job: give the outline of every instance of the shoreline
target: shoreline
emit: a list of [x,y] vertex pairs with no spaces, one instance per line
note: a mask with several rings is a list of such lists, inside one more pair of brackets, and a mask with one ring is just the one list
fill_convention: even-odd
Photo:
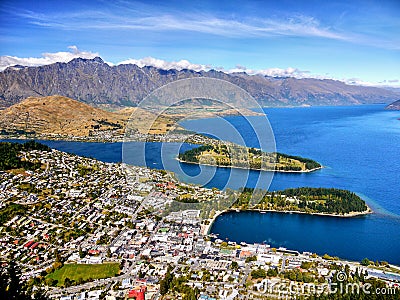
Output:
[[0,135],[0,140],[15,140],[28,141],[32,140],[39,141],[58,141],[73,142],[77,142],[98,143],[114,143],[123,142],[123,139],[115,138],[117,139],[107,139],[80,137],[58,137],[60,138],[45,136],[34,136],[30,137],[22,136],[24,137],[18,136],[8,136]]
[[207,236],[210,234],[210,230],[212,226],[216,220],[219,216],[225,213],[232,212],[257,212],[260,214],[270,212],[290,214],[301,214],[305,215],[324,216],[333,217],[346,218],[350,218],[369,215],[375,213],[366,203],[367,210],[360,212],[351,212],[343,215],[330,213],[308,212],[299,211],[283,210],[278,210],[272,209],[266,210],[258,209],[252,208],[254,209],[245,209],[243,210],[231,208],[220,211],[216,211],[215,215],[211,219],[207,219],[211,222],[207,225],[204,225],[203,235]]
[[[273,209],[265,210],[253,208],[254,209],[239,210],[239,212],[244,211],[250,211],[262,213],[273,212],[283,213],[294,214],[302,214],[320,216],[336,217],[343,218],[349,218],[368,215],[374,213],[372,209],[366,204],[367,208],[368,209],[362,212],[352,212],[344,214],[325,213],[317,212],[308,212],[292,210],[275,210]],[[238,211],[235,209],[230,209],[225,211],[225,212],[229,212]]]
[[198,145],[203,145],[203,140],[202,142],[196,141],[187,141],[186,137],[182,135],[182,138],[176,138],[169,141],[164,141],[161,136],[156,135],[137,137],[139,138],[133,138],[117,137],[113,138],[81,137],[62,137],[40,136],[34,136],[30,137],[22,136],[8,136],[0,135],[0,140],[11,140],[28,141],[32,140],[39,141],[52,141],[90,143],[120,143],[129,142],[160,143],[184,143]]
[[263,169],[259,169],[249,168],[234,166],[229,166],[217,165],[200,163],[183,161],[184,160],[179,159],[179,157],[176,157],[175,159],[182,163],[192,164],[199,165],[209,166],[216,167],[228,168],[239,169],[247,170],[262,171],[268,172],[287,173],[308,173],[323,169],[325,167],[323,166],[316,168],[298,171],[294,170],[290,171],[291,170],[279,170]]
[[[110,139],[95,139],[97,138],[90,139],[78,137],[73,138],[69,137],[63,138],[41,137],[23,137],[19,136],[7,137],[0,134],[0,140],[16,140],[27,141],[32,140],[41,141],[63,141],[67,142],[100,143],[113,143],[136,142],[145,142],[150,143],[154,142],[163,143],[169,143],[180,142],[178,141],[173,141],[167,142],[160,140],[152,140],[142,139],[126,140],[117,138],[109,140]],[[184,161],[176,157],[175,159],[182,163],[201,165],[216,167],[230,168],[247,170],[262,171],[266,172],[289,173],[308,173],[323,169],[323,166],[316,168],[298,171],[294,170],[282,170],[260,169],[249,168],[234,166],[228,166],[208,164],[202,164],[194,162],[190,162]]]
[[226,210],[219,211],[219,210],[215,212],[215,214],[208,225],[204,225],[204,229],[202,233],[204,236],[208,236],[210,234],[210,230],[213,224],[217,218],[217,217],[226,212]]

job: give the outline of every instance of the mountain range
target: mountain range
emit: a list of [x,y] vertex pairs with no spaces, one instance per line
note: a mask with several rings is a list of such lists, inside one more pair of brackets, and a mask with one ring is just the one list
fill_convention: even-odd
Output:
[[36,67],[12,66],[0,73],[0,107],[5,108],[17,103],[28,97],[41,97],[55,95],[60,95],[96,106],[109,105],[117,107],[134,106],[150,93],[159,87],[176,80],[197,77],[207,77],[225,80],[237,85],[245,90],[251,95],[263,106],[335,105],[344,105],[374,103],[391,103],[400,96],[396,92],[375,87],[349,85],[337,80],[308,78],[298,79],[290,77],[280,78],[258,75],[249,75],[245,73],[226,73],[214,70],[199,72],[187,69],[179,70],[172,69],[165,70],[149,66],[140,67],[133,64],[122,64],[111,67],[99,57],[91,59],[76,58],[67,63],[57,63]]

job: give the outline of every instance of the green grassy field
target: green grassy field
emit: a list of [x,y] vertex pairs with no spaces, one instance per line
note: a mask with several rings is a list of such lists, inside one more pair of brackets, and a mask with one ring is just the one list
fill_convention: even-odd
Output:
[[46,278],[51,278],[58,281],[57,286],[62,286],[66,277],[74,281],[78,281],[79,280],[88,281],[88,279],[98,279],[112,277],[119,273],[119,263],[106,263],[102,264],[66,264],[61,268],[46,276]]

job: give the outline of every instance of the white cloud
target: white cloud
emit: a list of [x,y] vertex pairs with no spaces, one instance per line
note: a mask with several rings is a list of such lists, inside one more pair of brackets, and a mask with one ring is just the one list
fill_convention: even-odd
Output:
[[197,71],[208,71],[213,69],[227,73],[237,73],[244,72],[250,75],[257,75],[275,77],[291,77],[300,79],[303,78],[326,79],[338,80],[350,85],[374,86],[379,87],[390,86],[394,87],[399,86],[400,81],[396,79],[383,81],[378,83],[370,82],[356,78],[343,78],[341,79],[335,78],[327,74],[325,75],[312,74],[310,71],[297,69],[293,67],[283,68],[250,69],[241,65],[236,65],[236,67],[231,69],[226,69],[222,67],[217,67],[209,65],[191,63],[187,60],[174,61],[170,62],[164,60],[151,57],[147,57],[140,59],[129,59],[116,64],[134,64],[140,67],[151,66],[166,70],[173,69],[180,70],[185,69],[189,69]]
[[385,31],[388,35],[374,29],[374,26],[364,26],[361,22],[362,32],[356,27],[345,26],[345,22],[322,18],[318,19],[312,16],[298,13],[286,14],[271,14],[264,17],[254,17],[245,15],[235,16],[227,14],[221,14],[211,11],[186,11],[168,8],[168,5],[158,5],[128,1],[108,1],[103,3],[107,9],[102,9],[102,4],[97,8],[55,12],[51,14],[10,6],[7,11],[28,23],[40,27],[71,31],[83,31],[92,30],[105,31],[162,32],[190,32],[214,35],[230,38],[246,38],[260,39],[279,36],[311,37],[343,41],[351,43],[393,50],[400,50],[399,40],[394,38],[388,29],[398,27],[397,18],[385,18]]
[[392,80],[385,80],[375,83],[377,82],[371,82],[363,80],[359,78],[347,78],[340,80],[347,84],[352,85],[370,86],[373,87],[395,87],[399,88],[400,87],[399,83],[400,81],[396,79]]
[[289,67],[285,69],[277,68],[271,68],[258,70],[254,69],[249,69],[244,66],[238,65],[234,68],[230,69],[226,69],[219,67],[214,67],[210,65],[198,64],[191,63],[187,60],[174,61],[170,62],[163,60],[151,57],[147,57],[140,59],[130,59],[123,61],[117,64],[134,64],[140,67],[147,66],[151,66],[159,68],[166,70],[173,69],[180,70],[185,69],[189,69],[197,71],[208,71],[213,69],[227,73],[245,72],[250,75],[259,75],[277,77],[292,77],[301,78],[312,77],[308,71],[303,71],[296,68]]
[[151,66],[159,68],[166,70],[171,69],[175,69],[180,70],[185,69],[189,69],[197,71],[206,71],[211,69],[211,65],[193,64],[186,60],[174,61],[170,62],[155,58],[151,57],[144,57],[146,58],[138,59],[129,59],[121,62],[118,64],[134,64],[140,67],[147,66]]
[[280,68],[270,68],[258,70],[254,69],[247,69],[246,67],[240,66],[239,68],[237,67],[233,69],[228,70],[229,73],[240,72],[245,72],[250,75],[259,75],[275,77],[289,77],[302,78],[313,77],[309,75],[309,71],[303,71],[296,68],[290,67],[284,69]]
[[0,72],[10,66],[18,65],[27,66],[37,66],[46,65],[58,62],[68,62],[75,58],[83,58],[92,59],[100,54],[86,51],[81,51],[75,46],[69,46],[70,52],[42,53],[42,57],[36,58],[37,57],[22,58],[14,56],[0,56]]
[[[130,16],[123,13],[117,14],[110,12],[98,11],[94,10],[69,13],[47,14],[42,14],[31,11],[14,11],[13,13],[22,18],[26,19],[32,24],[42,27],[58,28],[64,30],[81,30],[85,29],[108,30],[125,30],[156,31],[160,32],[165,31],[186,31],[202,33],[234,38],[244,37],[251,38],[274,36],[294,36],[317,37],[340,40],[349,40],[351,38],[341,32],[335,31],[329,27],[321,25],[319,20],[312,17],[300,15],[294,15],[290,17],[280,18],[246,18],[242,19],[221,17],[213,15],[209,13],[184,13],[177,11],[169,12],[159,11],[156,7],[150,6],[141,9],[135,8]],[[130,11],[126,7],[124,11]]]

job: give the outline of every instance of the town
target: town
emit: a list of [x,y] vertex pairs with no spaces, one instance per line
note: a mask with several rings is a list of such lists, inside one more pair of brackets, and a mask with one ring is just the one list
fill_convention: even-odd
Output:
[[48,298],[65,300],[82,299],[210,299],[287,299],[301,296],[305,297],[333,293],[340,296],[340,290],[332,291],[332,286],[343,286],[349,284],[360,289],[352,292],[374,293],[378,290],[399,298],[400,267],[382,261],[372,262],[366,259],[360,262],[347,261],[326,254],[322,256],[313,253],[273,247],[264,243],[257,244],[237,243],[219,238],[208,231],[221,209],[221,205],[228,197],[226,192],[181,182],[170,172],[128,165],[121,163],[107,163],[50,149],[19,151],[19,159],[40,166],[32,170],[19,168],[0,172],[0,229],[1,257],[4,262],[11,259],[22,269],[21,279],[32,289],[42,289]]

